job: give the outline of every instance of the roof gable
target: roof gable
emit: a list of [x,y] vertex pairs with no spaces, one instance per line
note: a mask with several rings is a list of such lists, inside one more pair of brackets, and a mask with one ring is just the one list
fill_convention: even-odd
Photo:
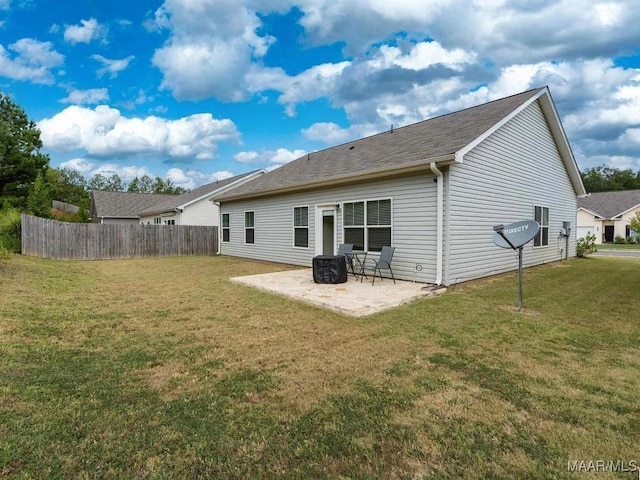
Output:
[[215,198],[220,201],[256,197],[353,181],[377,175],[393,174],[419,169],[432,162],[461,162],[464,154],[519,112],[535,101],[544,97],[546,101],[541,105],[557,143],[564,142],[559,149],[578,195],[585,194],[578,169],[550,98],[548,88],[536,89],[399,128],[309,154],[276,169],[255,180]]
[[583,198],[578,198],[578,207],[589,211],[595,213],[599,216],[606,219],[612,219],[628,212],[640,206],[640,190],[628,190],[622,191],[599,192],[590,194]]
[[139,215],[143,216],[175,211],[177,209],[183,209],[192,204],[198,201],[208,197],[215,193],[232,188],[236,184],[244,180],[248,180],[254,176],[258,176],[266,172],[263,170],[256,170],[239,175],[200,186],[184,194],[174,196],[164,201],[143,210],[138,211]]

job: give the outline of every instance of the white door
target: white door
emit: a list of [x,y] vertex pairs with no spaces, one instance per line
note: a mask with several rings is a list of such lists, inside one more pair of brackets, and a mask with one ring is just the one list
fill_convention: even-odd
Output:
[[336,241],[336,209],[335,205],[318,205],[315,210],[315,255],[335,255]]

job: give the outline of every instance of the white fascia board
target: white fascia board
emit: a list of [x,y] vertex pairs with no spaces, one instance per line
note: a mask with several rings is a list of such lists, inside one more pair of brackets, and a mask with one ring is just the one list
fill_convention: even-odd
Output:
[[551,97],[548,87],[544,86],[540,91],[498,122],[491,128],[464,147],[455,154],[456,162],[463,163],[464,155],[474,148],[534,102],[540,99],[541,109],[546,119],[562,159],[575,191],[577,197],[583,197],[587,195],[576,161],[558,115],[557,111]]
[[590,214],[599,219],[603,219],[605,218],[596,213],[584,207],[580,207],[576,210],[582,210]]
[[640,204],[638,204],[622,212],[617,215],[616,216],[616,217],[620,217],[633,210],[640,208]]
[[502,119],[481,135],[477,137],[471,142],[461,149],[456,152],[455,156],[458,163],[463,163],[464,155],[470,151],[494,133],[518,114],[525,109],[544,94],[547,93],[546,87],[539,92]]

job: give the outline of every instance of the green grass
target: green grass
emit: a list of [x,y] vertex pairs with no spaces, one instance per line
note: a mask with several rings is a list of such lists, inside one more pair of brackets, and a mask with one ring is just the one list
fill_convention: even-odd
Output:
[[638,381],[640,324],[640,259],[590,258],[525,269],[524,313],[516,313],[517,277],[514,273],[459,285],[444,294],[368,317],[352,318],[229,282],[231,276],[276,271],[286,266],[220,257],[186,257],[88,262],[59,262],[15,256],[0,266],[0,478],[275,478],[578,478],[566,468],[569,461],[637,460],[640,437],[640,385]]

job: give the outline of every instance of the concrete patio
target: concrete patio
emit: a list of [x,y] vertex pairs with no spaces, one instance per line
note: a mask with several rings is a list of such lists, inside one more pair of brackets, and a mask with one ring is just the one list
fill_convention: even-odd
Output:
[[395,285],[390,278],[382,281],[378,278],[373,286],[366,278],[362,283],[349,274],[347,283],[339,284],[317,284],[313,282],[311,267],[304,269],[230,278],[235,282],[280,294],[318,306],[356,317],[368,315],[422,298],[432,296],[445,291],[446,289],[422,283],[416,283],[397,280]]

